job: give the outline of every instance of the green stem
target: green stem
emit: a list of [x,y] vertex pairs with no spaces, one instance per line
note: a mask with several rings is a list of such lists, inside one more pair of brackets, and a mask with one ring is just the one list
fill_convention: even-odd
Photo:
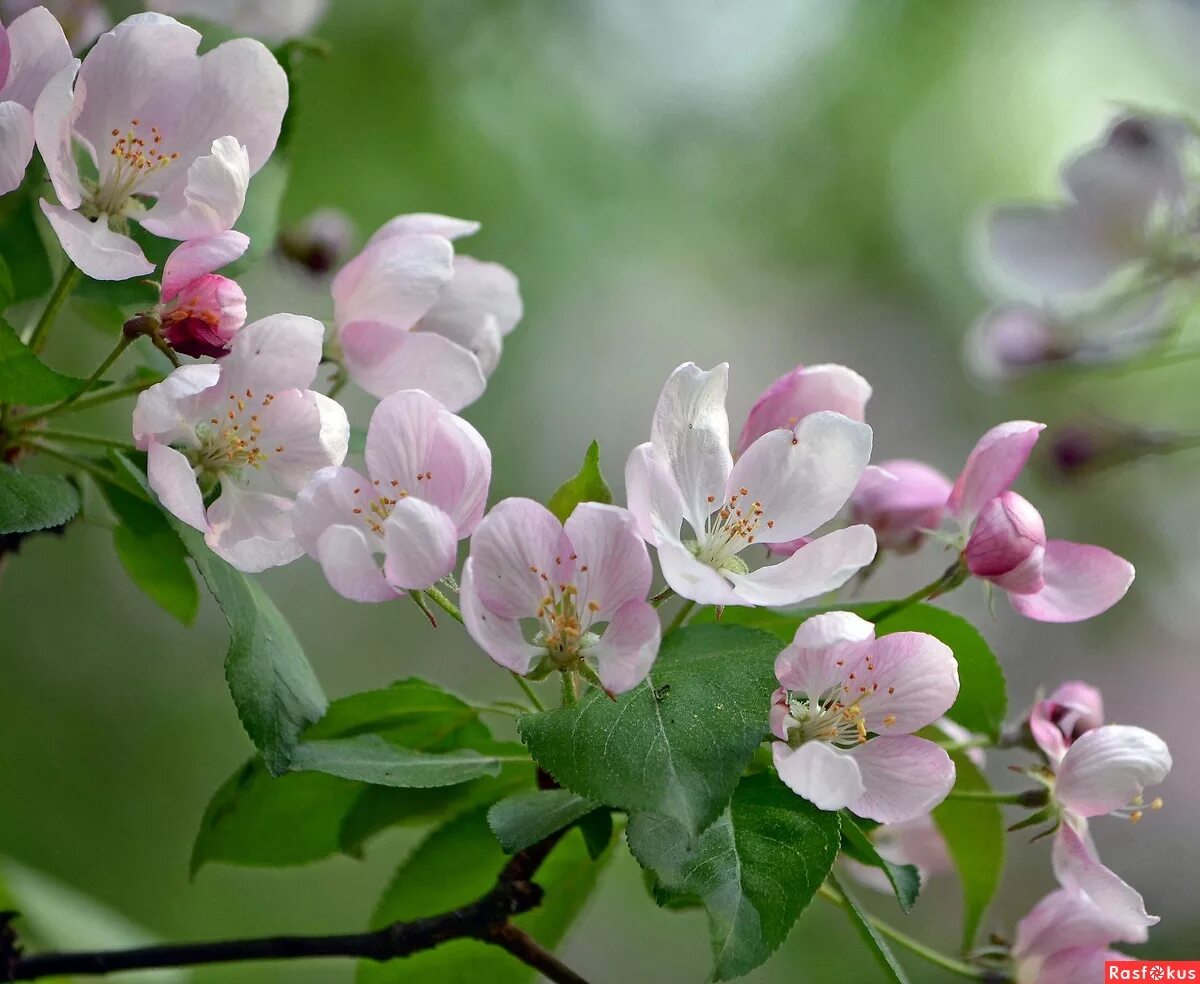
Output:
[[1045,794],[1045,790],[1033,790],[1026,792],[1016,792],[1010,793],[987,790],[957,790],[949,792],[947,799],[1015,805],[1030,805],[1030,798],[1042,798]]
[[51,413],[73,413],[93,408],[122,398],[129,395],[137,395],[162,380],[158,378],[150,378],[113,386],[87,397],[83,397],[68,405],[59,405],[43,410],[33,410],[11,418],[10,424],[18,425],[47,417]]
[[133,447],[129,442],[109,438],[98,435],[67,431],[51,430],[38,430],[34,432],[37,437],[58,441],[122,449],[128,451],[132,451]]
[[680,608],[666,629],[663,635],[668,635],[681,627],[694,608],[697,603],[693,600],[687,600]]
[[455,620],[461,624],[464,620],[461,612],[458,607],[439,590],[435,586],[425,589],[424,594],[439,607],[441,608]]
[[68,259],[65,267],[29,339],[28,346],[35,354],[41,351],[62,307],[74,289],[82,272]]
[[100,467],[89,459],[76,457],[57,448],[37,441],[28,441],[27,446],[47,456],[63,462],[88,474],[99,481],[109,485],[115,484],[113,475]]
[[[945,954],[922,943],[872,915],[864,912],[863,916],[878,933],[930,963],[956,975],[975,980],[985,980],[984,972],[962,961]],[[844,908],[847,904],[843,896],[830,886],[824,884],[818,889],[821,897],[832,903]]]
[[674,596],[675,592],[670,586],[666,586],[661,591],[650,598],[649,603],[656,608],[660,606],[667,600]]
[[48,416],[61,410],[75,402],[91,390],[104,374],[132,342],[136,336],[132,337],[122,335],[116,346],[86,380],[80,388],[57,404],[51,406],[43,416]]
[[569,707],[575,705],[578,701],[578,694],[576,686],[575,676],[572,672],[564,670],[560,672],[562,689],[562,707]]
[[871,620],[876,624],[917,603],[946,593],[962,584],[968,578],[968,571],[961,557],[937,579],[906,597],[890,604],[871,616]]
[[545,708],[530,684],[524,677],[514,671],[512,675],[515,681],[536,710],[539,712],[545,711]]

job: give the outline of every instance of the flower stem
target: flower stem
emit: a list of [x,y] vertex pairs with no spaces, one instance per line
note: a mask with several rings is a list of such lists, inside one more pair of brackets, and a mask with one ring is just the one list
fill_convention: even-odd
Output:
[[514,671],[512,675],[516,682],[535,709],[539,712],[545,711],[545,708],[530,684],[524,677]]
[[575,677],[571,671],[564,671],[560,672],[562,691],[562,707],[569,707],[575,705],[578,701],[578,696]]
[[92,395],[81,398],[70,404],[61,404],[42,410],[31,410],[10,419],[10,424],[19,425],[34,420],[45,418],[51,414],[79,412],[132,395],[138,394],[161,381],[161,378],[143,378],[128,383],[112,386]]
[[62,307],[74,289],[82,272],[68,259],[65,267],[29,339],[28,346],[35,354],[41,351]]
[[904,598],[893,602],[871,616],[871,621],[878,623],[913,605],[949,592],[963,583],[969,577],[964,561],[960,558],[937,579]]
[[696,602],[692,600],[687,600],[680,608],[666,629],[664,635],[670,634],[681,627],[696,605]]
[[[995,979],[986,977],[983,971],[926,945],[902,932],[884,921],[864,912],[863,916],[878,933],[930,963],[956,975],[974,980]],[[847,903],[841,893],[824,883],[819,889],[819,895],[828,901],[841,907],[847,907]]]
[[673,597],[675,593],[671,586],[666,586],[661,591],[650,598],[649,603],[656,608],[660,606],[666,601]]
[[1020,792],[1000,792],[989,790],[962,790],[952,791],[948,794],[947,799],[966,801],[987,802],[1001,804],[1029,806],[1036,805],[1044,805],[1046,797],[1046,789],[1034,789]]
[[43,416],[46,416],[58,412],[78,400],[92,389],[104,374],[134,340],[135,337],[123,335],[115,347],[87,379],[79,389],[48,409]]
[[439,607],[441,608],[455,620],[461,624],[464,622],[460,609],[437,588],[432,586],[424,590],[424,594]]

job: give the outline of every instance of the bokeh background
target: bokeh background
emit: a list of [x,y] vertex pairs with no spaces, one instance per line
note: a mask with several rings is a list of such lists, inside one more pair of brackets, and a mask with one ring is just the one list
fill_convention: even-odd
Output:
[[[462,251],[505,263],[521,276],[527,312],[483,398],[466,413],[494,448],[493,500],[513,494],[543,497],[575,470],[588,440],[600,439],[607,476],[619,487],[625,454],[644,438],[661,381],[681,361],[732,363],[731,415],[736,428],[759,389],[794,363],[845,362],[870,379],[877,457],[918,456],[954,475],[979,433],[1014,416],[1055,422],[1093,407],[1153,424],[1195,428],[1200,394],[1192,369],[1049,382],[1005,394],[981,388],[962,371],[961,339],[991,298],[978,247],[980,218],[992,201],[1054,195],[1057,165],[1128,103],[1190,113],[1200,105],[1200,11],[1181,2],[810,0],[455,0],[448,2],[336,0],[318,31],[330,50],[301,69],[284,220],[330,206],[346,210],[364,236],[395,213],[430,210],[482,220],[484,229]],[[63,537],[33,538],[0,581],[0,853],[99,899],[160,936],[189,939],[284,931],[333,931],[364,926],[378,893],[421,831],[389,832],[365,856],[283,871],[209,867],[189,882],[188,851],[210,793],[250,752],[221,677],[227,629],[211,601],[188,631],[131,588],[101,526],[75,523]],[[1194,738],[1199,671],[1197,454],[1148,461],[1069,487],[1027,474],[1020,489],[1040,505],[1054,536],[1105,544],[1135,561],[1140,575],[1125,603],[1085,625],[1059,627],[1020,622],[1001,601],[993,619],[975,585],[947,601],[976,619],[1003,660],[1016,710],[1041,686],[1083,676],[1105,688],[1110,719],[1156,729],[1176,754],[1162,810],[1134,828],[1115,818],[1093,824],[1104,857],[1163,917],[1144,953],[1200,958],[1200,858],[1193,849],[1200,795],[1200,751]],[[469,695],[513,697],[512,684],[450,624],[433,633],[411,605],[357,606],[333,595],[314,564],[301,562],[261,578],[296,629],[332,697],[421,673]],[[567,961],[595,981],[705,980],[710,962],[703,916],[656,910],[629,856],[619,856],[562,948]],[[759,982],[875,979],[840,913],[814,902],[776,958],[749,978]],[[1006,883],[985,924],[1003,933],[1052,885],[1047,845],[1012,835]],[[284,310],[331,316],[326,287],[271,259],[244,277],[253,316]],[[191,975],[199,982],[350,982],[349,963],[212,968]],[[904,928],[954,948],[958,887],[948,877],[932,884]],[[61,369],[88,370],[108,348],[105,336],[83,323],[58,329],[47,356]],[[908,593],[947,562],[932,545],[911,562],[888,562],[869,588],[870,597]],[[364,423],[369,401],[351,393],[350,413]],[[900,921],[893,902],[869,897],[875,911]],[[942,979],[904,956],[916,981]]]

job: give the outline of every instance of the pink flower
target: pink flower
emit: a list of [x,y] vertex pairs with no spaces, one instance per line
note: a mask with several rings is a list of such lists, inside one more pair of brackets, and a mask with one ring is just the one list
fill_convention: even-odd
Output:
[[865,418],[865,407],[872,393],[869,383],[856,372],[843,366],[829,364],[805,367],[801,365],[775,380],[759,397],[750,411],[738,441],[736,452],[740,457],[753,442],[771,430],[795,428],[806,416],[819,411],[834,411],[861,423]]
[[876,640],[872,623],[848,612],[831,612],[809,618],[798,629],[791,644],[778,656],[775,669],[781,688],[774,694],[770,728],[777,739],[771,749],[780,778],[794,791],[824,811],[848,808],[857,815],[889,824],[912,820],[925,814],[944,799],[954,784],[955,768],[945,749],[911,733],[936,722],[953,704],[959,691],[958,665],[950,649],[932,636],[914,632],[893,633]]
[[[198,56],[199,33],[158,13],[131,16],[100,38],[81,64],[72,64],[55,75],[38,99],[34,113],[36,138],[60,204],[41,206],[69,258],[90,278],[120,280],[151,274],[153,266],[125,230],[132,219],[157,236],[180,240],[207,237],[230,229],[241,213],[250,176],[262,167],[275,147],[288,99],[287,79],[281,67],[261,42],[244,38],[226,42]],[[74,158],[78,145],[98,169],[97,181],[82,180]],[[141,199],[155,199],[148,210]]]
[[1143,794],[1145,787],[1163,782],[1172,767],[1171,754],[1161,738],[1142,728],[1119,725],[1103,725],[1087,731],[1071,742],[1059,761],[1054,763],[1053,800],[1065,820],[1085,831],[1087,818],[1109,814],[1127,817],[1137,822],[1145,809],[1159,809],[1162,804],[1161,799],[1145,805]]
[[[343,407],[310,388],[321,358],[323,326],[312,319],[281,313],[253,323],[237,333],[228,355],[218,363],[185,365],[139,396],[133,417],[135,446],[148,452],[148,479],[164,507],[184,522],[203,532],[211,549],[240,570],[252,572],[291,562],[303,552],[292,527],[293,497],[321,467],[341,464],[347,452],[349,424]],[[219,495],[206,507],[204,497],[220,483]]]
[[325,12],[328,0],[147,0],[145,6],[163,13],[178,16],[194,16],[222,25],[239,34],[247,34],[275,44],[306,34],[312,30]]
[[1005,589],[1014,608],[1025,617],[1048,622],[1073,622],[1090,618],[1107,610],[1125,595],[1134,578],[1133,565],[1102,547],[1046,539],[1043,521],[1032,505],[1009,489],[1025,464],[1044,424],[1015,420],[995,427],[983,436],[972,451],[949,496],[949,511],[959,522],[966,537],[965,560],[972,573]]
[[430,214],[399,215],[378,230],[361,253],[340,270],[332,285],[339,342],[350,377],[367,392],[379,398],[399,389],[420,387],[456,411],[478,399],[498,362],[504,337],[513,330],[523,313],[517,280],[504,266],[455,255],[452,241],[478,231],[478,223]]
[[1047,699],[1036,702],[1030,713],[1029,725],[1035,741],[1052,765],[1056,767],[1074,742],[1084,734],[1104,724],[1103,700],[1099,690],[1081,681],[1070,681],[1063,684]]
[[918,461],[908,460],[889,460],[876,467],[867,468],[851,496],[852,521],[870,526],[875,532],[880,548],[906,553],[916,549],[924,538],[924,531],[936,529],[942,522],[951,488],[951,481],[935,469]]
[[36,142],[33,111],[38,97],[51,79],[72,62],[71,52],[61,26],[46,9],[38,7],[19,15],[7,28],[0,23],[0,195],[9,193],[21,185]]
[[191,240],[180,245],[172,252],[164,264],[160,303],[157,309],[166,341],[178,352],[194,357],[209,356],[216,358],[226,354],[235,334],[244,324],[247,312],[245,294],[236,282],[212,272],[242,256],[251,241],[244,234],[231,230],[208,238]]
[[[464,567],[461,590],[462,610],[468,632],[495,662],[519,674],[541,676],[553,670],[594,669],[602,686],[612,695],[628,691],[644,680],[657,654],[661,630],[656,611],[645,599],[652,577],[650,560],[632,515],[626,509],[597,503],[581,503],[563,525],[539,502],[510,497],[491,509],[472,537],[470,556]],[[531,620],[535,626],[533,638],[528,640],[521,620]]]
[[458,541],[470,535],[483,516],[491,474],[491,453],[478,431],[423,392],[411,390],[394,393],[378,404],[370,420],[365,451],[368,478],[351,468],[331,467],[318,471],[297,497],[292,526],[304,551],[320,562],[330,584],[344,597],[361,602],[384,602],[408,591],[426,589],[454,570]]
[[[645,539],[657,548],[664,579],[680,595],[704,604],[788,606],[839,587],[875,556],[875,535],[863,524],[835,531],[812,540],[783,562],[751,572],[740,554],[750,545],[783,543],[804,537],[839,513],[866,466],[871,448],[871,428],[835,412],[810,413],[793,430],[773,429],[754,441],[734,464],[730,451],[726,407],[727,363],[707,372],[688,362],[673,371],[660,396],[651,427],[651,441],[633,449],[625,469],[629,503]],[[682,526],[685,520],[692,530],[685,541]]]
[[[954,868],[945,840],[929,814],[903,822],[883,825],[871,832],[870,837],[879,855],[889,862],[898,865],[912,864],[917,868],[922,886],[931,878],[952,872]],[[849,874],[859,882],[877,891],[890,894],[893,890],[890,882],[884,872],[878,868],[860,863],[844,855],[842,861]]]

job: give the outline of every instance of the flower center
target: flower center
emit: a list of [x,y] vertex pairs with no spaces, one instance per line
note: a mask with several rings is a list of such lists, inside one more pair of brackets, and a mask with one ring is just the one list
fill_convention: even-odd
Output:
[[[529,570],[540,577],[545,587],[545,593],[541,599],[536,613],[540,628],[534,643],[545,647],[555,662],[564,665],[574,661],[581,650],[597,640],[587,631],[600,607],[595,601],[582,602],[577,584],[558,582],[535,564]],[[582,574],[588,570],[587,564],[578,568]],[[575,561],[578,555],[572,554],[570,560]],[[556,558],[556,564],[561,564],[561,558]]]
[[113,139],[109,152],[112,163],[95,196],[95,205],[100,212],[110,215],[121,215],[128,202],[149,177],[166,167],[181,155],[161,149],[162,137],[156,125],[145,129],[140,120],[135,118],[124,133],[117,127],[110,132]]
[[[374,498],[363,498],[360,505],[353,507],[352,511],[354,515],[361,518],[375,535],[382,538],[384,534],[383,524],[399,501],[408,497],[410,493],[407,488],[402,488],[400,480],[391,480],[388,484],[388,490],[381,491]],[[420,472],[416,477],[417,483],[432,479],[432,471]],[[383,488],[381,480],[376,479],[366,491],[379,490]],[[351,491],[355,497],[362,496],[364,489],[358,486]]]
[[275,398],[274,394],[268,392],[257,405],[253,393],[248,388],[244,394],[232,393],[228,395],[229,409],[224,417],[215,416],[195,429],[201,446],[187,453],[194,468],[202,474],[213,476],[238,473],[245,467],[261,468],[271,455],[284,452],[284,445],[264,449],[259,442],[262,430],[257,409],[268,407]]
[[[729,570],[744,574],[749,568],[735,555],[755,542],[759,530],[774,528],[774,520],[765,517],[761,500],[751,500],[749,489],[742,487],[706,519],[704,530],[695,550],[698,560],[718,570]],[[715,504],[715,496],[708,496],[709,505]]]
[[868,734],[864,717],[858,701],[846,704],[839,699],[842,693],[842,687],[834,687],[815,700],[804,695],[789,694],[788,699],[790,713],[797,723],[790,731],[790,743],[795,747],[808,741],[822,741],[831,743],[840,748],[851,748],[868,740]]

